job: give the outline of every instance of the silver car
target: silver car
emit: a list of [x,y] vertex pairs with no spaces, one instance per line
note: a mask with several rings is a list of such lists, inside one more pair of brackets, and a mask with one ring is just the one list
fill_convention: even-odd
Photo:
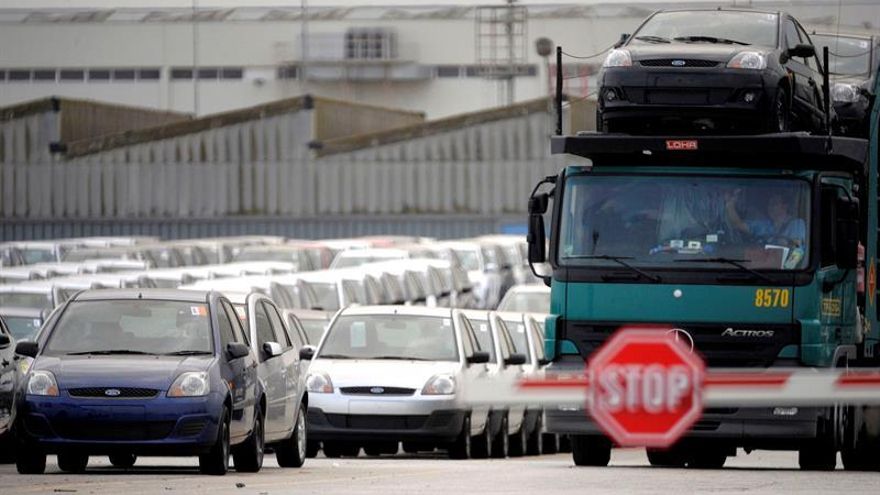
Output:
[[346,307],[336,315],[324,336],[312,362],[308,378],[310,439],[322,441],[325,455],[332,457],[357,455],[362,446],[368,455],[398,452],[398,441],[407,453],[446,448],[451,458],[485,457],[489,455],[488,408],[470,408],[461,403],[459,396],[460,383],[466,376],[486,374],[489,354],[480,350],[471,325],[458,310],[407,306]]

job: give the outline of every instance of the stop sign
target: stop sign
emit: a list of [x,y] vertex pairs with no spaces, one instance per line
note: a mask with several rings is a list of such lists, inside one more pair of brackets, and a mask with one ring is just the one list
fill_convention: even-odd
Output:
[[619,446],[667,447],[674,443],[702,414],[701,387],[705,373],[704,362],[679,340],[674,338],[680,330],[646,327],[624,327],[619,330],[590,359],[587,369],[589,381],[589,411],[600,428]]

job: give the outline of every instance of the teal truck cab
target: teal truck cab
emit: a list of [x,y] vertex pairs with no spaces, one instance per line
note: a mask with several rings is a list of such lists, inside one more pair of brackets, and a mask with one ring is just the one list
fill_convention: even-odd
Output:
[[[529,201],[529,259],[533,268],[551,287],[551,313],[546,322],[546,349],[551,371],[583,370],[585,360],[620,326],[655,325],[682,341],[705,359],[708,369],[791,367],[833,368],[877,366],[879,353],[876,295],[876,264],[878,256],[877,117],[875,112],[873,141],[796,133],[753,136],[658,137],[591,134],[552,137],[551,151],[589,158],[591,166],[570,166],[538,183]],[[828,407],[720,408],[708,410],[673,448],[647,452],[652,465],[703,467],[720,467],[740,449],[798,450],[801,469],[832,470],[840,451],[846,469],[876,469],[880,463],[880,415],[876,409],[858,406]],[[548,432],[570,435],[576,465],[607,465],[612,444],[583,409],[555,407],[545,411]],[[545,234],[545,222],[549,222],[549,251]]]

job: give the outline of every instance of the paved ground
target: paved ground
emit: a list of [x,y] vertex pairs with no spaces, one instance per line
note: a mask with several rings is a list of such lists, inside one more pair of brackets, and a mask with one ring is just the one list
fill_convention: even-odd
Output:
[[615,450],[610,468],[575,468],[567,454],[502,460],[454,461],[427,455],[348,459],[309,459],[302,469],[280,469],[272,456],[268,456],[263,471],[257,474],[239,474],[233,471],[224,477],[199,476],[196,459],[150,458],[139,460],[136,468],[128,472],[112,469],[105,458],[92,458],[87,475],[61,474],[50,457],[46,476],[19,476],[12,465],[0,465],[0,494],[39,493],[122,494],[127,495],[164,493],[307,494],[464,494],[521,493],[525,494],[678,493],[831,493],[877,493],[880,488],[880,473],[810,473],[797,471],[796,453],[758,452],[730,459],[724,470],[706,471],[649,468],[642,450]]

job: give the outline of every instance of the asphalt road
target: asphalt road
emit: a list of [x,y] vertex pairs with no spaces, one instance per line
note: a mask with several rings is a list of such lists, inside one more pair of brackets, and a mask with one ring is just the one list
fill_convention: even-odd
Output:
[[267,456],[263,470],[257,474],[240,474],[232,471],[224,477],[200,476],[195,459],[157,458],[140,459],[132,471],[112,469],[105,458],[93,458],[85,475],[70,475],[59,472],[53,458],[49,458],[46,475],[38,476],[20,476],[12,465],[0,465],[0,494],[68,493],[129,495],[166,493],[255,494],[436,494],[505,493],[541,494],[566,493],[578,494],[625,493],[807,493],[877,493],[880,488],[880,473],[852,473],[839,470],[833,473],[812,473],[798,471],[796,454],[785,452],[755,452],[730,459],[723,470],[658,469],[649,467],[643,450],[615,450],[610,468],[575,468],[568,454],[501,460],[453,461],[430,455],[418,456],[401,455],[378,458],[336,459],[309,459],[303,469],[280,469],[272,456]]

